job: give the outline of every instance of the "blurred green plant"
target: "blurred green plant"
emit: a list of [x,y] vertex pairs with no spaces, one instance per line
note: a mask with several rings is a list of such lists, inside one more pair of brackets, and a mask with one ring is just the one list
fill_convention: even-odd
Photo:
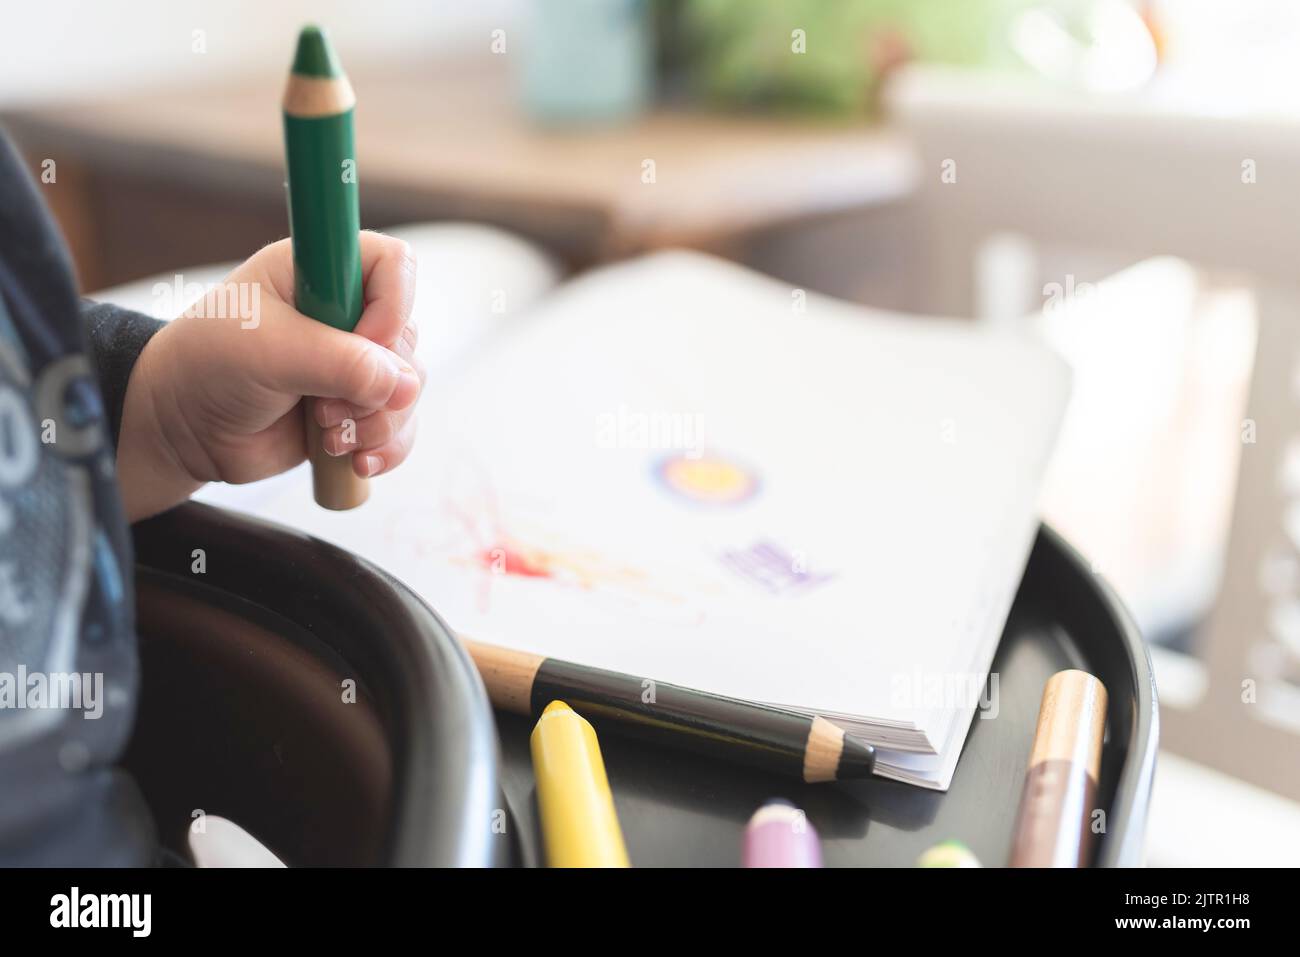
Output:
[[671,65],[684,72],[689,91],[718,105],[831,114],[858,114],[872,112],[881,78],[892,66],[909,59],[969,66],[1014,67],[1018,64],[1005,37],[1013,16],[1037,0],[662,0],[664,17],[677,19],[672,35],[682,50]]

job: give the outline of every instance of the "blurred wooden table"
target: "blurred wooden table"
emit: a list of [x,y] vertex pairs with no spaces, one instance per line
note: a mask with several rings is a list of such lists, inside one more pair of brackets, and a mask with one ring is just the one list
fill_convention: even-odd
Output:
[[[758,232],[885,205],[907,195],[914,179],[913,158],[900,136],[859,123],[850,125],[670,112],[651,113],[623,126],[561,131],[539,129],[520,115],[506,65],[495,57],[411,67],[358,68],[351,75],[357,92],[358,171],[362,181],[363,223],[374,228],[418,220],[454,218],[497,224],[536,240],[576,267],[664,246],[683,245],[726,252]],[[43,190],[65,227],[88,289],[183,265],[238,257],[286,232],[279,98],[284,76],[241,79],[224,89],[152,89],[97,102],[11,113],[2,119],[38,171],[41,160],[55,159],[58,179]]]

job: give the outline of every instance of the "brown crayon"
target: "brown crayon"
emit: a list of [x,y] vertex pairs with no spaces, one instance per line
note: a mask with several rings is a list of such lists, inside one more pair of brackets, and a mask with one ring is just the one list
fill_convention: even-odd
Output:
[[495,708],[538,717],[552,700],[564,700],[602,733],[609,732],[654,742],[812,782],[825,782],[871,776],[876,751],[825,719],[770,706],[723,697],[673,685],[472,641],[461,635],[461,641],[472,658]]
[[1096,677],[1078,670],[1066,670],[1053,675],[1045,685],[1035,736],[1025,779],[1010,861],[1012,867],[1087,867],[1092,851],[1091,817],[1097,795],[1108,692]]

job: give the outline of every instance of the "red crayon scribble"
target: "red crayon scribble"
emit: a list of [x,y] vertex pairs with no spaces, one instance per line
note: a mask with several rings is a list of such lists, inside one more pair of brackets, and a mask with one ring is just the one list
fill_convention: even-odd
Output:
[[[506,588],[504,581],[494,583],[494,579],[509,577],[518,585],[525,580],[548,582],[552,586],[592,593],[593,599],[617,606],[621,612],[637,608],[646,602],[655,603],[652,613],[666,607],[676,623],[684,614],[692,626],[704,621],[704,611],[686,606],[686,599],[671,590],[666,590],[640,569],[617,564],[604,555],[563,545],[558,551],[519,537],[503,520],[498,496],[488,473],[476,462],[465,458],[440,484],[446,487],[439,500],[413,522],[409,512],[390,518],[389,537],[422,559],[442,560],[446,556],[455,566],[475,570],[471,583],[479,615],[491,613],[494,586]],[[532,529],[533,536],[549,543],[555,537]],[[516,601],[531,601],[531,597],[516,595]]]
[[479,553],[479,560],[484,568],[496,574],[505,574],[533,578],[554,578],[552,570],[544,564],[506,545],[499,545]]

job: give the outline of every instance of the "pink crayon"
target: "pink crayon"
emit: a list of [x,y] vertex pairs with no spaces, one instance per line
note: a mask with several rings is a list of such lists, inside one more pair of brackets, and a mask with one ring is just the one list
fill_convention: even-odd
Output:
[[822,868],[822,857],[819,839],[815,830],[802,811],[787,801],[774,799],[762,806],[751,818],[746,828],[743,853],[743,865],[748,868]]

